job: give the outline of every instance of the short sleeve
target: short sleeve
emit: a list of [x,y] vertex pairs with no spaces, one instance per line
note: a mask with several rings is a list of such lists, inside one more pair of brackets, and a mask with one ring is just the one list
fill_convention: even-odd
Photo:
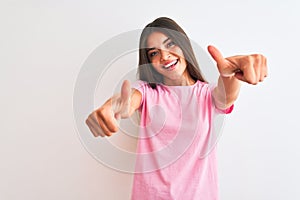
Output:
[[220,109],[218,108],[214,105],[217,112],[217,113],[224,114],[229,114],[233,111],[234,105],[233,103],[229,108],[225,109]]
[[143,105],[145,97],[147,84],[146,82],[140,80],[136,80],[138,81],[133,82],[131,87],[134,89],[138,90],[141,94],[142,95],[141,104],[140,106]]

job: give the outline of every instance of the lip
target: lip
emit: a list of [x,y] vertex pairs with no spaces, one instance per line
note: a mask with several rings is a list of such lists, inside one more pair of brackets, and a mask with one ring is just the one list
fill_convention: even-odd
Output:
[[177,65],[179,60],[177,59],[164,63],[164,65],[162,67],[167,70],[173,70],[176,66]]

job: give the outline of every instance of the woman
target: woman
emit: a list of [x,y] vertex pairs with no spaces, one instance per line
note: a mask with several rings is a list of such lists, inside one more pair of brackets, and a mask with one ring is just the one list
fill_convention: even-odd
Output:
[[227,114],[232,111],[234,102],[238,97],[241,81],[253,84],[263,81],[267,75],[266,58],[261,55],[234,56],[226,58],[213,46],[208,47],[209,53],[216,62],[220,74],[217,86],[213,87],[206,82],[201,73],[190,42],[186,34],[178,24],[169,18],[162,17],[155,20],[146,26],[141,34],[139,54],[139,66],[138,71],[140,80],[133,84],[133,89],[128,81],[124,81],[120,94],[115,95],[89,116],[86,122],[94,136],[109,136],[118,131],[118,119],[130,117],[137,109],[141,115],[139,139],[137,150],[136,173],[134,179],[132,194],[132,199],[195,199],[214,200],[218,199],[218,190],[216,156],[216,148],[211,143],[214,116],[218,114]]

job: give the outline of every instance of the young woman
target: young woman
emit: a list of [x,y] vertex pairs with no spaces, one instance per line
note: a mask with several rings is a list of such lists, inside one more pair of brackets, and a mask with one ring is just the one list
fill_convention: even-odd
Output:
[[165,17],[161,17],[148,24],[144,29],[140,37],[139,64],[138,72],[140,80],[134,83],[132,87],[128,81],[124,81],[121,89],[121,93],[114,96],[107,101],[101,107],[90,114],[86,122],[94,136],[109,136],[118,131],[118,119],[130,117],[137,109],[141,116],[137,151],[136,172],[133,185],[132,198],[137,200],[158,199],[214,200],[218,199],[218,190],[216,156],[216,150],[214,145],[210,146],[212,134],[214,116],[218,114],[227,114],[232,111],[234,102],[238,97],[241,81],[253,84],[263,81],[267,74],[266,58],[262,55],[257,54],[224,58],[217,48],[209,46],[208,51],[216,63],[220,75],[216,86],[212,86],[206,82],[200,70],[189,39],[181,27],[174,21]]

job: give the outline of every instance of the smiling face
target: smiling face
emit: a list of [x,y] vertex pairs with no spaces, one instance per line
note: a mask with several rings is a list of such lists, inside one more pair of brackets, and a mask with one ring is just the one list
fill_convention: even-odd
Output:
[[155,70],[163,76],[164,84],[167,85],[190,85],[194,83],[193,79],[192,79],[187,71],[187,63],[185,59],[184,55],[180,47],[172,41],[172,39],[160,32],[154,32],[149,35],[147,42],[147,55],[151,63]]

